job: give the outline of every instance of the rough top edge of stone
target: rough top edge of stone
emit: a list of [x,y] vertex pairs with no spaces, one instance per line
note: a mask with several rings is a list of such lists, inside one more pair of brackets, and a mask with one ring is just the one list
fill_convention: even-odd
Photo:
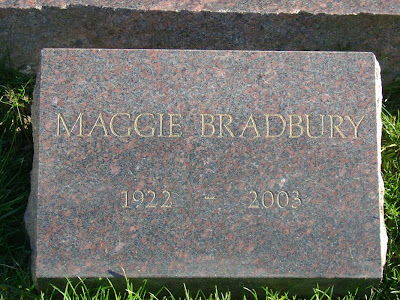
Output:
[[[228,52],[233,53],[237,52],[246,53],[266,53],[297,54],[306,56],[307,55],[318,55],[322,54],[327,55],[335,55],[340,57],[345,57],[349,55],[358,55],[377,63],[376,55],[372,52],[341,51],[274,51],[270,50],[266,51],[260,50],[236,50],[194,49],[118,49],[96,48],[43,48],[41,51],[41,60],[42,62],[46,60],[46,56],[52,53],[73,52],[77,53],[90,52],[94,53],[97,52],[117,52],[121,51],[133,53],[136,52],[146,52],[148,51],[167,52],[171,53],[176,52],[196,52],[219,53]],[[378,62],[379,74],[379,85],[381,86],[380,68]]]
[[384,213],[384,183],[381,172],[381,146],[382,124],[381,116],[382,106],[382,100],[383,98],[382,94],[381,71],[379,63],[375,57],[375,78],[376,104],[377,136],[378,161],[379,190],[379,208],[380,226],[381,264],[381,271],[383,277],[383,270],[386,263],[386,256],[388,244],[388,240],[387,231],[385,226]]
[[[55,8],[64,9],[81,7],[86,8],[91,7],[95,8],[114,9],[123,9],[141,11],[183,12],[204,12],[227,13],[234,13],[275,14],[294,14],[307,13],[315,15],[319,14],[334,15],[358,15],[362,14],[377,15],[393,15],[400,16],[400,6],[395,2],[398,0],[389,0],[390,2],[383,5],[375,4],[375,8],[368,5],[352,7],[346,7],[346,2],[338,7],[318,7],[318,1],[315,1],[314,7],[309,7],[302,5],[302,0],[295,4],[284,2],[277,5],[274,3],[266,3],[262,0],[257,3],[242,5],[237,0],[226,4],[217,4],[213,1],[205,0],[196,5],[192,4],[179,4],[177,0],[164,3],[158,3],[142,1],[126,4],[128,3],[101,3],[105,1],[86,0],[66,1],[27,0],[21,1],[15,1],[0,0],[0,8],[31,9]],[[351,1],[347,1],[347,5],[352,6]],[[240,7],[228,7],[237,5]]]
[[[46,53],[57,52],[74,52],[97,51],[101,51],[116,52],[120,51],[129,52],[154,51],[165,52],[201,52],[218,53],[227,52],[262,53],[291,53],[293,54],[298,53],[298,54],[302,53],[317,54],[354,55],[364,55],[369,56],[375,61],[377,61],[375,54],[373,52],[363,51],[317,51],[313,50],[311,51],[307,50],[301,51],[297,50],[295,51],[258,50],[244,50],[230,49],[226,50],[212,49],[155,49],[151,48],[133,49],[121,49],[99,48],[41,48],[41,58],[43,58]],[[380,67],[379,70],[380,73]],[[380,80],[380,74],[379,77]]]

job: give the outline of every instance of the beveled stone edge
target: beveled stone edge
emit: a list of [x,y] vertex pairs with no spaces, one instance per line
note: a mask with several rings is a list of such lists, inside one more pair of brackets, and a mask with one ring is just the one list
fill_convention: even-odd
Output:
[[382,128],[382,101],[383,99],[382,90],[381,71],[379,63],[374,54],[375,66],[375,83],[376,105],[377,134],[377,140],[378,170],[379,192],[379,207],[380,229],[380,235],[381,257],[381,278],[383,275],[383,270],[386,263],[386,256],[388,245],[388,239],[384,216],[384,183],[381,170],[382,162],[381,148]]

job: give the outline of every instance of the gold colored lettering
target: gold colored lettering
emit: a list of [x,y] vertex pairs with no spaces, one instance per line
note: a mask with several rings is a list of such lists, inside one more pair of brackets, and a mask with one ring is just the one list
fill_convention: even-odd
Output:
[[299,204],[300,205],[296,206],[293,204],[292,203],[292,208],[297,208],[302,205],[302,201],[299,197],[299,192],[296,190],[292,192],[297,195],[295,197],[294,201],[295,199]]
[[158,136],[162,137],[163,135],[163,118],[164,114],[162,113],[158,114],[160,115],[159,122],[159,134]]
[[[278,193],[277,200],[278,207],[282,208],[286,207],[289,203],[289,197],[288,193],[284,191],[281,191]],[[286,203],[285,205],[281,205],[280,199],[281,195],[280,197],[281,194],[285,195],[286,199]]]
[[[134,190],[132,197],[133,201],[138,202],[143,201],[144,199],[144,193],[140,190],[136,190],[135,192]],[[140,196],[140,198],[138,198],[137,199],[136,194],[139,194]]]
[[[292,202],[291,208],[296,209],[302,205],[302,199],[299,198],[299,192],[296,190],[292,192],[294,195],[294,201],[291,201],[293,197],[289,196],[289,193],[285,191],[276,191],[275,194],[277,193],[277,196],[275,196],[273,191],[269,190],[264,191],[261,198],[261,202],[262,206],[259,205],[258,196],[256,191],[253,190],[249,192],[255,196],[248,208],[259,208],[264,209],[262,208],[268,209],[274,207],[275,203],[279,208],[283,208],[287,207]],[[270,203],[265,203],[268,201]]]
[[311,133],[310,119],[310,115],[306,115],[306,127],[307,135],[311,138],[319,138],[323,136],[324,134],[324,119],[325,115],[320,115],[321,119],[321,134],[318,136],[313,136]]
[[[331,135],[330,133],[330,138],[334,138],[334,133],[335,129],[340,134],[342,138],[346,138],[346,137],[343,133],[339,127],[341,126],[344,120],[342,116],[338,115],[329,115],[331,124],[331,130],[330,128]],[[334,118],[340,119],[339,120],[339,124],[335,125],[334,124]]]
[[152,133],[145,135],[147,134],[144,134],[139,130],[138,125],[139,119],[143,116],[148,116],[154,119],[154,114],[148,113],[140,113],[136,118],[134,122],[134,127],[135,131],[139,136],[144,137],[150,137],[154,136],[155,129],[154,127],[150,127],[150,132]]
[[169,191],[165,190],[161,193],[167,195],[167,199],[165,201],[161,206],[163,208],[171,208],[172,206],[172,200],[169,199],[171,199],[171,195]]
[[[173,129],[174,127],[178,127],[180,128],[182,127],[180,123],[182,117],[181,114],[169,114],[170,118],[170,132],[169,137],[178,137],[182,136],[182,132],[181,132],[177,134],[173,134]],[[174,123],[174,117],[179,117],[179,123]]]
[[[259,208],[259,201],[258,203],[257,198],[258,196],[256,191],[250,191],[250,194],[254,194],[254,199],[251,204],[250,204],[248,208]],[[257,204],[253,204],[256,202],[257,202]]]
[[355,123],[349,115],[344,116],[347,117],[353,126],[354,128],[354,137],[355,139],[359,138],[358,135],[358,129],[365,116],[366,115],[363,115],[359,122]]
[[127,133],[125,135],[121,135],[116,132],[114,128],[114,119],[118,116],[128,116],[128,119],[132,118],[130,117],[132,116],[128,113],[117,113],[113,115],[110,121],[110,129],[113,135],[120,137],[126,137],[131,135],[131,129],[129,126],[127,129]]
[[120,193],[124,195],[125,202],[124,200],[125,204],[123,207],[125,208],[129,208],[128,203],[128,191],[123,191]]
[[[302,121],[302,117],[299,115],[289,115],[289,138],[297,138],[301,136],[304,132],[304,129],[302,125],[301,126]],[[300,130],[300,134],[297,135],[293,135],[293,128],[294,126],[298,127]],[[298,122],[297,123],[293,123],[293,117],[297,117],[298,118]]]
[[[285,119],[282,115],[278,114],[265,114],[266,118],[266,130],[267,132],[266,137],[273,137],[273,138],[282,136],[285,131],[287,123]],[[280,133],[276,135],[270,135],[270,127],[269,118],[271,117],[277,117],[281,119],[283,127],[281,133]]]
[[[99,115],[94,125],[93,126],[93,127],[88,135],[89,136],[91,136],[96,126],[97,127],[102,127],[104,131],[104,136],[108,136],[109,135],[107,129],[106,125],[101,113],[99,113]],[[98,123],[100,119],[101,125],[99,124]]]
[[[227,130],[232,137],[234,137],[234,135],[230,128],[227,126],[230,125],[232,123],[233,119],[231,115],[229,114],[218,114],[219,116],[220,126],[220,130],[219,137],[222,137],[223,135],[223,126]],[[227,124],[223,124],[223,118],[225,117],[229,118],[229,120]]]
[[[256,137],[260,137],[260,135],[255,122],[253,115],[251,114],[240,136],[241,137],[243,137],[244,134],[248,127],[249,128],[253,128],[256,134]],[[252,124],[253,125],[249,125],[250,121]]]
[[[214,116],[210,114],[201,114],[202,122],[202,133],[201,137],[210,137],[214,135],[215,131],[215,126],[213,124],[214,120]],[[205,131],[206,125],[212,128],[212,133],[209,135],[205,135]],[[205,116],[210,117],[211,117],[211,121],[209,122],[205,122]]]
[[155,208],[156,206],[157,205],[151,203],[154,201],[154,200],[156,196],[156,193],[154,191],[150,190],[146,193],[148,194],[152,194],[152,198],[150,202],[146,205],[146,208]]
[[[274,202],[274,196],[272,192],[268,190],[264,192],[262,198],[262,204],[264,208],[271,208],[273,206]],[[265,195],[268,193],[270,196],[271,200],[271,204],[268,206],[265,205]]]
[[79,132],[78,136],[83,136],[82,131],[82,113],[80,113],[77,119],[71,129],[69,129],[61,113],[57,113],[57,119],[58,117],[57,124],[57,136],[60,136],[60,121],[61,121],[65,129],[68,136],[72,135],[71,134],[78,122],[79,120]]

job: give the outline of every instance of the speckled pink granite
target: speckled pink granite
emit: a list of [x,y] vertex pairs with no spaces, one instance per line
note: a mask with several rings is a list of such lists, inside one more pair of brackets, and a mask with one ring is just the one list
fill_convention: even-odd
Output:
[[[337,294],[344,294],[348,288],[363,287],[380,282],[386,250],[380,179],[380,103],[381,97],[379,67],[372,53],[217,51],[140,50],[99,50],[43,49],[33,111],[35,156],[32,174],[32,192],[26,217],[33,250],[33,276],[40,288],[65,277],[109,277],[118,281],[123,273],[139,282],[148,278],[150,286],[182,286],[182,282],[211,291],[216,283],[223,289],[240,290],[242,285],[250,287],[268,286],[307,295],[318,282],[322,288],[334,283]],[[287,121],[287,127],[280,137],[269,137],[265,114],[279,114]],[[278,136],[282,130],[283,122],[276,115],[269,118],[269,136]],[[72,127],[82,113],[82,137],[79,131],[79,121]],[[360,122],[356,133],[350,119]],[[305,126],[308,114],[311,121],[310,132]],[[128,192],[128,202],[126,207],[124,190]],[[69,137],[62,120],[71,131]],[[275,194],[275,202],[271,204],[271,193]],[[215,117],[212,129],[210,113]],[[174,114],[172,125],[168,114]],[[319,127],[324,123],[321,138]]]

